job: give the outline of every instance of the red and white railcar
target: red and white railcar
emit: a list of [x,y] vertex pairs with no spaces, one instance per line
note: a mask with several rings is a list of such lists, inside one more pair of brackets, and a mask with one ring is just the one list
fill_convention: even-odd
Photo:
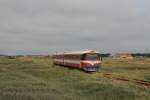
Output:
[[72,52],[64,53],[58,53],[54,55],[53,54],[53,58],[54,64],[59,65],[61,65],[71,67],[82,69],[86,71],[98,71],[100,69],[102,61],[102,59],[100,55],[101,54],[97,52],[92,50],[89,50],[87,51]]

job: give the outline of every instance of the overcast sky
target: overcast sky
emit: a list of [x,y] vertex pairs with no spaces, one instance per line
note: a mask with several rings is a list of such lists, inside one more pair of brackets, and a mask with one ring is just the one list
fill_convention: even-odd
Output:
[[52,53],[56,51],[70,51],[77,50],[92,49],[97,50],[103,52],[145,52],[146,48],[150,48],[150,0],[0,0],[0,54],[43,54]]

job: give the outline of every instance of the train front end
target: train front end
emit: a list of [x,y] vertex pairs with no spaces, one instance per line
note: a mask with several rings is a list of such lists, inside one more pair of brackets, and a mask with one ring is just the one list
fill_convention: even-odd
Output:
[[87,53],[89,54],[84,54],[83,58],[81,62],[81,67],[84,71],[91,72],[95,72],[99,71],[101,67],[102,59],[100,55],[101,54],[95,53]]

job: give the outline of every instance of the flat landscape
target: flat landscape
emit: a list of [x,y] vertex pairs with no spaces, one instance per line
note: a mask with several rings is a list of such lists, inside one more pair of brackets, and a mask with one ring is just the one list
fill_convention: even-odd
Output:
[[104,58],[101,70],[99,72],[91,73],[87,73],[81,70],[58,66],[54,66],[52,60],[49,58],[26,57],[20,57],[13,59],[9,59],[5,57],[0,59],[0,100],[150,100],[150,88],[145,86],[140,85],[130,82],[126,82],[118,80],[115,80],[111,78],[104,77],[104,74],[109,73],[113,75],[118,77],[122,76],[130,79],[138,79],[148,81],[150,81],[150,58],[137,58],[130,60],[124,60],[108,58]]

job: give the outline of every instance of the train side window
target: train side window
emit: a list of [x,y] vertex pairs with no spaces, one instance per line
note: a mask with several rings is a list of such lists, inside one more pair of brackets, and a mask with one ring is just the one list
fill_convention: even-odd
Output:
[[67,59],[67,55],[64,55],[64,59]]
[[81,60],[81,55],[77,55],[77,60]]
[[81,60],[85,60],[85,58],[86,54],[82,54],[84,55],[81,55]]
[[72,55],[72,59],[75,60],[75,55]]

